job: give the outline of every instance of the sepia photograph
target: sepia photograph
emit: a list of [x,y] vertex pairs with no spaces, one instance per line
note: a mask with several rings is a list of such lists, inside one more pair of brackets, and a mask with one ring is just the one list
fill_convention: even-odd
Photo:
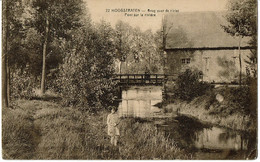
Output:
[[1,67],[2,85],[2,159],[7,160],[256,160],[258,154],[257,143],[258,119],[257,80],[258,66],[257,62],[258,14],[257,0],[64,0],[2,0],[2,55]]

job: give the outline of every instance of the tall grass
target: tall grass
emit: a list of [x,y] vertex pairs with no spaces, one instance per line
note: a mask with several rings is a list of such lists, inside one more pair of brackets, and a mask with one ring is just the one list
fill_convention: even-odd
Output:
[[5,159],[28,159],[32,157],[32,152],[34,152],[35,146],[34,142],[33,141],[34,136],[33,138],[34,133],[31,130],[33,129],[33,125],[31,120],[29,114],[24,111],[20,109],[15,109],[17,110],[3,108],[2,113],[2,157]]
[[[178,148],[173,140],[168,139],[161,132],[157,131],[156,127],[152,124],[133,119],[123,119],[120,124],[121,134],[118,147],[114,147],[110,145],[110,140],[107,134],[106,119],[108,112],[102,112],[98,114],[92,114],[80,111],[71,107],[62,107],[57,104],[45,101],[24,101],[17,104],[20,105],[15,111],[9,110],[3,113],[3,133],[4,131],[3,140],[3,151],[5,159],[187,159],[190,157],[185,151]],[[11,120],[15,118],[18,120]]]
[[153,124],[149,123],[136,122],[136,120],[134,119],[125,119],[122,123],[121,128],[122,128],[121,151],[121,155],[123,155],[124,159],[138,159],[188,159],[192,156],[188,156],[188,154],[183,150],[182,150],[176,146],[176,142],[175,141],[168,138],[162,133],[164,132],[159,132]]

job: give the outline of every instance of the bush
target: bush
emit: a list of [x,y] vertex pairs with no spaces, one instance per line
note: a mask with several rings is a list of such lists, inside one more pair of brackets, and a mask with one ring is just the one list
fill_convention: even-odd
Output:
[[[113,41],[109,39],[111,36],[111,27],[107,24],[103,22],[97,28],[99,29],[93,29],[92,33],[87,34],[83,33],[74,41],[69,43],[65,58],[64,58],[63,63],[59,68],[59,74],[58,81],[60,92],[64,101],[63,103],[67,106],[78,106],[84,110],[91,111],[97,111],[100,109],[108,107],[113,101],[115,97],[113,93],[115,86],[115,82],[113,82],[112,78],[114,71],[113,60],[114,62],[114,54]],[[75,46],[76,50],[72,50]],[[76,42],[78,44],[72,44]]]
[[[254,90],[251,86],[243,85],[244,86],[236,87],[230,87],[226,86],[224,87],[220,87],[216,89],[211,94],[205,94],[208,95],[204,97],[204,99],[208,97],[209,98],[208,103],[209,101],[208,107],[212,105],[213,105],[214,109],[210,110],[210,113],[215,114],[221,114],[222,116],[226,116],[230,115],[234,113],[238,113],[244,115],[251,115],[256,116],[256,107],[257,101],[256,99],[257,95],[256,90]],[[224,97],[224,101],[221,103],[217,102],[215,98],[216,94],[220,94]]]
[[[79,106],[85,110],[92,111],[97,111],[98,108],[108,107],[109,103],[114,100],[113,90],[115,85],[110,77],[108,78],[104,78],[98,75],[96,71],[89,69],[89,59],[83,55],[79,56],[75,56],[68,59],[70,63],[65,63],[61,66],[60,71],[60,77],[58,78],[60,85],[60,92],[62,96],[64,102],[63,103],[67,106]],[[75,62],[80,61],[77,63]]]
[[26,70],[15,70],[12,74],[12,76],[10,81],[11,97],[13,99],[20,99],[24,98],[27,99],[31,99],[34,95],[33,89],[36,88],[37,84],[40,85],[38,81],[25,69]]
[[174,97],[178,98],[185,101],[190,101],[196,97],[201,96],[208,90],[212,88],[212,86],[208,83],[202,82],[199,80],[200,76],[201,73],[197,71],[193,71],[189,69],[187,69],[187,70],[179,75],[175,83],[174,88]]
[[228,96],[227,96],[230,103],[228,103],[234,107],[236,107],[236,111],[245,114],[249,115],[250,114],[254,116],[256,116],[256,111],[257,105],[256,107],[257,101],[256,99],[257,95],[257,94],[252,91],[251,87],[247,86],[242,86],[238,88],[231,88]]

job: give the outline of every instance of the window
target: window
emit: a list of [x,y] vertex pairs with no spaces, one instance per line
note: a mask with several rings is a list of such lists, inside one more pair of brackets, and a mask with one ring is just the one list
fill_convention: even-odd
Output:
[[190,58],[187,58],[186,60],[186,64],[190,64]]
[[185,59],[181,59],[181,63],[184,64],[190,64],[191,59],[189,58],[183,58]]
[[206,57],[202,58],[205,60],[205,69],[204,67],[205,70],[203,71],[208,72],[209,71],[209,67],[210,57]]

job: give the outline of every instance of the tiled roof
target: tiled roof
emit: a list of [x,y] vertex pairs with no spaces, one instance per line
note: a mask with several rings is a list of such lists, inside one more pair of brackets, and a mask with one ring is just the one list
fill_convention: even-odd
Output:
[[[227,22],[224,16],[226,12],[182,12],[184,13],[178,12],[180,13],[175,13],[169,14],[165,16],[167,27],[170,28],[166,41],[166,49],[175,49],[198,48],[223,48],[238,47],[238,38],[233,37],[228,34],[224,30],[220,25],[226,25]],[[248,43],[249,38],[243,38],[241,42],[241,47],[248,47]]]

